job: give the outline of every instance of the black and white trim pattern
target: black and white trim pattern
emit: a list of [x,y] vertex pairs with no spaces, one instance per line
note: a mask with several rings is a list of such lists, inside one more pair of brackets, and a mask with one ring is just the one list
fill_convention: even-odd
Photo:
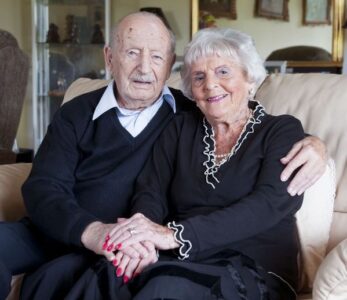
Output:
[[247,139],[248,135],[254,133],[254,126],[261,123],[261,119],[265,114],[265,110],[263,106],[257,101],[249,101],[249,106],[253,112],[249,119],[245,125],[236,143],[232,148],[228,156],[219,162],[217,162],[216,155],[216,144],[214,136],[215,136],[213,128],[207,122],[205,117],[203,120],[203,124],[205,132],[203,139],[205,146],[203,153],[206,157],[206,160],[202,163],[205,168],[204,174],[206,178],[206,183],[212,186],[213,189],[216,189],[215,184],[220,183],[216,175],[221,165],[229,161],[231,157],[235,155],[245,140]]
[[174,238],[177,243],[180,244],[179,251],[179,255],[178,259],[183,260],[189,258],[189,253],[192,248],[192,243],[188,240],[184,239],[182,235],[184,231],[184,226],[180,224],[176,224],[175,221],[171,221],[167,225],[168,228],[174,231]]

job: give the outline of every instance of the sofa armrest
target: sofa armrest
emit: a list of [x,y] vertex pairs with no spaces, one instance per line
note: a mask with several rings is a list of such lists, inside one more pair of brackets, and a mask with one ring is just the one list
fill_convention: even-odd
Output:
[[347,296],[347,238],[341,242],[332,250],[330,252],[323,261],[319,268],[314,282],[313,289],[313,299],[318,300],[345,300]]
[[16,162],[16,155],[13,151],[5,149],[0,149],[0,164],[11,164]]
[[22,197],[21,190],[21,186],[28,176],[30,172],[31,168],[31,163],[18,163],[16,164],[0,165],[0,221],[13,221],[18,219],[25,215],[25,210]]

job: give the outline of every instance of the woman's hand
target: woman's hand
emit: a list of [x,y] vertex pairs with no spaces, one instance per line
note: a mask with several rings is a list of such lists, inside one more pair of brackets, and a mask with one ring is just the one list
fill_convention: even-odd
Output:
[[158,259],[155,247],[151,242],[145,241],[141,244],[145,247],[148,252],[147,256],[143,258],[131,258],[127,253],[130,247],[124,249],[117,252],[115,260],[114,259],[113,264],[117,267],[116,274],[117,277],[124,276],[123,279],[124,283],[127,283],[131,279],[141,273],[144,268],[151,264],[155,263]]
[[318,138],[313,136],[309,136],[295,144],[287,155],[281,159],[281,162],[286,165],[285,169],[281,172],[281,180],[286,181],[298,167],[302,167],[295,175],[288,187],[288,192],[293,196],[297,194],[300,195],[321,177],[325,170],[327,162],[327,151],[324,143]]
[[115,250],[124,249],[132,245],[140,243],[140,242],[149,241],[158,249],[163,250],[178,248],[179,244],[175,240],[173,231],[165,226],[159,225],[153,222],[140,213],[137,213],[130,218],[118,224],[109,232],[109,244],[115,245]]

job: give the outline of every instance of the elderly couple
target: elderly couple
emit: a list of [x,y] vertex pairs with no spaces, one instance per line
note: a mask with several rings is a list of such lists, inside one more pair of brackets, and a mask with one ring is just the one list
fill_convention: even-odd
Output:
[[104,49],[106,64],[115,79],[106,87],[80,96],[64,105],[56,114],[34,161],[32,172],[23,187],[24,200],[29,217],[14,223],[1,223],[0,228],[1,249],[0,253],[1,299],[7,296],[12,274],[27,272],[22,288],[21,299],[294,299],[298,272],[297,263],[298,241],[294,215],[301,205],[304,191],[322,174],[325,166],[325,147],[317,137],[305,137],[300,121],[290,116],[270,116],[253,95],[266,76],[263,64],[249,36],[231,29],[205,29],[196,34],[185,50],[182,78],[184,94],[165,85],[174,61],[175,37],[157,16],[143,11],[125,16],[113,30],[111,44]]

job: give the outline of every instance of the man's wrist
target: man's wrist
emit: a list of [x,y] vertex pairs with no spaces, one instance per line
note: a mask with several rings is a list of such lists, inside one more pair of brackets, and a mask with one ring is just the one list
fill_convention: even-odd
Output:
[[91,223],[86,227],[81,236],[81,241],[83,245],[87,248],[89,248],[88,246],[90,238],[94,236],[98,230],[99,227],[103,225],[103,223],[99,221],[96,221]]

